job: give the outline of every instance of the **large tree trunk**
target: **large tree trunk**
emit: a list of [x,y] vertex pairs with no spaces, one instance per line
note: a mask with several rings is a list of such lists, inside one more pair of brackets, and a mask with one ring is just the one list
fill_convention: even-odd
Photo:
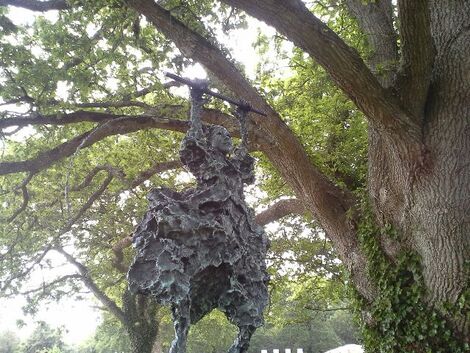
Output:
[[[469,289],[470,231],[470,39],[470,3],[466,0],[466,7],[454,1],[448,1],[445,8],[440,3],[434,6],[431,21],[434,41],[437,51],[431,88],[428,97],[423,125],[424,142],[428,146],[431,156],[430,172],[417,179],[412,195],[412,203],[408,220],[409,226],[414,228],[413,246],[423,258],[424,279],[429,292],[430,300],[435,303],[456,303],[464,300],[464,291]],[[456,314],[451,320],[470,343],[470,320],[468,311]],[[470,303],[466,302],[467,311]]]
[[129,336],[131,344],[131,353],[152,353],[154,342],[155,336],[146,334],[140,330],[135,330],[133,331],[128,331]]
[[122,298],[123,300],[123,310],[126,315],[126,322],[125,326],[128,333],[131,344],[132,353],[152,353],[157,339],[158,331],[157,311],[159,307],[151,298],[147,298],[141,295],[132,293],[126,289]]
[[[388,137],[371,128],[370,137],[370,159],[369,190],[377,220],[381,227],[391,224],[400,234],[398,241],[383,235],[381,244],[392,263],[397,263],[400,253],[411,250],[419,254],[425,293],[422,300],[430,312],[437,312],[447,323],[453,339],[470,343],[469,292],[470,225],[470,114],[469,110],[470,94],[470,61],[469,2],[464,7],[455,0],[431,6],[431,31],[436,53],[429,89],[419,122],[422,131],[425,150],[420,152],[402,141]],[[425,351],[421,346],[416,346],[415,352]],[[450,348],[442,347],[443,351]]]

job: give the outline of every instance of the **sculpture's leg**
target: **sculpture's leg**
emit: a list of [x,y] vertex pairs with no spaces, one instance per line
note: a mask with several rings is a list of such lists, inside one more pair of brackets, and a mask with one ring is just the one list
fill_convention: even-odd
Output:
[[257,327],[250,325],[246,325],[248,326],[239,326],[239,331],[238,335],[236,339],[230,348],[228,352],[229,353],[244,353],[248,350],[249,346],[249,343],[252,335],[255,331]]
[[190,325],[190,299],[185,299],[179,303],[172,306],[172,313],[174,324],[175,333],[175,337],[171,345],[169,353],[186,353],[186,343]]

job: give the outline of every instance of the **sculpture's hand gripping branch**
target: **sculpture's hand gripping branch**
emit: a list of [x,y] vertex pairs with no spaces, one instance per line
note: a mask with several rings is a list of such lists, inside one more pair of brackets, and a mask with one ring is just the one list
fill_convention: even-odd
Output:
[[241,146],[247,153],[248,149],[248,132],[246,124],[247,116],[248,112],[251,110],[251,106],[248,103],[244,102],[242,102],[247,104],[242,106],[242,105],[238,106],[235,112],[235,116],[238,118],[240,125],[240,134],[242,143]]
[[235,111],[235,115],[238,119],[240,123],[240,133],[242,141],[241,147],[244,151],[248,151],[248,133],[246,125],[247,115],[250,111],[265,116],[267,115],[265,113],[253,108],[249,103],[243,100],[237,101],[235,100],[208,89],[207,82],[202,80],[190,80],[171,73],[166,73],[165,75],[170,78],[189,86],[191,90],[191,127],[188,133],[198,138],[202,137],[203,133],[202,131],[201,112],[204,102],[203,95],[206,94],[223,100],[237,107]]
[[191,135],[200,140],[203,136],[201,117],[204,101],[203,96],[203,92],[200,88],[192,87],[190,92],[191,96],[191,104],[190,123],[191,121],[189,132],[188,130],[188,135]]
[[166,76],[172,79],[187,85],[193,89],[199,90],[203,93],[228,102],[229,103],[249,112],[251,111],[255,113],[263,116],[267,116],[266,113],[261,111],[254,108],[249,104],[245,101],[238,101],[218,93],[210,90],[207,88],[207,84],[203,81],[199,80],[190,80],[186,78],[181,77],[171,73],[165,73]]

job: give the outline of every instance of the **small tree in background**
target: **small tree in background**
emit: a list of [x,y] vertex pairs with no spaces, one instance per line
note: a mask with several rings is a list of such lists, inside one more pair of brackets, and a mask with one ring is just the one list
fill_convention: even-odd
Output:
[[19,346],[18,353],[36,353],[40,352],[57,353],[64,353],[68,352],[66,345],[63,340],[63,334],[62,330],[58,328],[54,329],[48,324],[43,321],[38,321],[36,327],[29,337]]
[[10,331],[4,331],[0,333],[0,353],[16,353],[20,342],[20,340],[16,334],[14,332]]

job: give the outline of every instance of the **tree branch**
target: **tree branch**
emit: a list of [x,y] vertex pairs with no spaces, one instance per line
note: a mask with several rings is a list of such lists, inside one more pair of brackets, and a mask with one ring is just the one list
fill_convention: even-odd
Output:
[[43,12],[53,10],[64,10],[69,8],[69,6],[65,0],[52,0],[46,1],[24,0],[0,0],[0,6],[12,6],[24,8],[29,10]]
[[63,234],[70,230],[71,228],[83,215],[104,192],[113,179],[113,177],[110,173],[107,178],[103,182],[100,186],[90,197],[87,201],[80,209],[67,223],[59,232],[59,234]]
[[97,174],[101,171],[107,171],[108,175],[116,177],[121,180],[125,180],[125,175],[123,171],[111,165],[107,164],[105,165],[101,165],[94,167],[80,184],[73,186],[68,190],[73,191],[78,191],[83,189],[89,186],[91,182]]
[[29,202],[29,198],[30,199],[28,191],[26,185],[22,185],[20,188],[22,191],[23,200],[21,206],[14,212],[12,216],[10,216],[7,220],[9,223],[13,221],[19,214],[25,210]]
[[294,214],[301,215],[307,211],[305,207],[300,200],[296,199],[283,199],[270,206],[266,210],[261,212],[256,215],[256,223],[263,226],[267,224],[275,221],[288,215]]
[[88,268],[84,265],[75,259],[72,255],[68,253],[60,246],[53,247],[59,253],[65,257],[68,262],[76,267],[80,275],[82,280],[85,285],[104,306],[124,324],[126,323],[125,313],[117,306],[117,304],[104,293],[93,280],[90,275]]
[[[0,120],[0,127],[13,126],[18,125],[22,126],[43,124],[56,125],[63,125],[81,122],[101,122],[98,126],[50,150],[39,153],[36,157],[28,160],[0,163],[0,175],[29,171],[33,173],[46,169],[57,161],[70,156],[80,149],[86,148],[109,136],[125,134],[151,128],[155,128],[181,132],[185,132],[188,128],[188,121],[184,120],[166,118],[161,115],[146,115],[134,116],[118,115],[107,113],[83,111],[79,111],[69,114],[58,114],[46,116],[39,116],[28,118],[12,118]],[[218,124],[225,126],[233,136],[239,137],[239,126],[234,117],[212,109],[204,109],[202,118],[205,123]],[[185,114],[181,106],[171,112],[175,117]],[[256,148],[258,140],[250,141],[252,149]]]
[[368,63],[376,77],[384,87],[388,87],[392,84],[398,64],[399,59],[397,41],[398,37],[393,25],[393,8],[391,0],[382,0],[365,2],[361,0],[347,0],[346,4],[350,12],[357,20],[361,29],[367,37],[372,53],[367,59]]
[[[62,113],[47,115],[43,115],[37,114],[27,117],[18,116],[10,118],[5,118],[0,120],[0,129],[4,129],[8,127],[15,126],[23,127],[30,125],[65,125],[83,122],[91,122],[102,123],[111,120],[125,117],[130,118],[143,117],[139,116],[120,115],[109,113],[79,110],[72,113]],[[175,114],[182,113],[182,110],[174,112]],[[151,116],[145,116],[146,119],[151,119]],[[162,117],[155,117],[158,119]]]
[[75,105],[79,108],[114,108],[131,107],[131,106],[144,108],[145,109],[151,108],[151,106],[143,102],[127,100],[127,101],[110,102],[104,101],[106,102],[96,102],[82,103],[77,104]]
[[52,248],[53,247],[49,244],[48,244],[41,253],[38,254],[35,259],[32,259],[32,263],[28,266],[25,266],[25,268],[22,272],[18,273],[2,282],[0,282],[0,294],[4,294],[5,292],[10,286],[13,281],[26,277],[33,270],[36,265],[40,263]]
[[427,0],[398,0],[400,39],[401,43],[402,61],[396,88],[402,98],[403,102],[419,122],[424,114],[424,108],[430,84],[435,53],[432,36],[431,36],[429,4]]
[[97,116],[102,119],[108,119],[104,123],[99,125],[95,128],[84,133],[50,150],[40,153],[37,157],[28,160],[12,162],[4,162],[0,163],[0,175],[29,171],[33,173],[46,169],[57,161],[72,155],[78,150],[88,147],[101,140],[107,137],[115,135],[125,134],[149,128],[157,128],[183,132],[187,130],[188,125],[187,121],[175,120],[167,119],[162,117],[142,116],[133,117],[131,116],[118,116],[110,114],[98,113],[88,114],[86,111],[84,115],[80,114],[79,119],[67,119],[67,123],[71,123],[71,120],[76,120],[87,121],[87,118],[95,119]]
[[35,292],[43,291],[65,281],[69,280],[70,279],[81,279],[82,276],[78,274],[69,274],[56,279],[46,284],[44,284],[39,287],[35,288],[25,291],[19,293],[19,294],[24,296],[30,294],[37,293]]
[[154,163],[150,168],[139,173],[139,175],[133,180],[128,181],[129,188],[132,189],[141,184],[155,174],[170,170],[175,169],[182,167],[182,164],[180,160],[173,160],[175,161],[158,162]]
[[402,108],[398,99],[381,85],[364,63],[355,49],[350,47],[333,31],[310,12],[301,0],[261,0],[257,1],[243,0],[221,0],[226,3],[244,10],[249,14],[271,25],[318,61],[331,76],[336,83],[364,113],[372,124],[378,129],[386,132],[395,136],[406,136],[409,141],[419,142],[421,136],[419,127],[408,115],[407,111]]
[[125,273],[128,271],[128,266],[124,264],[124,255],[123,250],[128,247],[132,244],[132,235],[130,235],[122,239],[112,246],[112,250],[115,256],[113,260],[113,264],[115,268],[119,270],[120,272]]
[[350,311],[354,308],[350,307],[346,307],[328,308],[323,308],[310,305],[305,305],[304,308],[308,310],[319,312],[323,312],[340,311]]

